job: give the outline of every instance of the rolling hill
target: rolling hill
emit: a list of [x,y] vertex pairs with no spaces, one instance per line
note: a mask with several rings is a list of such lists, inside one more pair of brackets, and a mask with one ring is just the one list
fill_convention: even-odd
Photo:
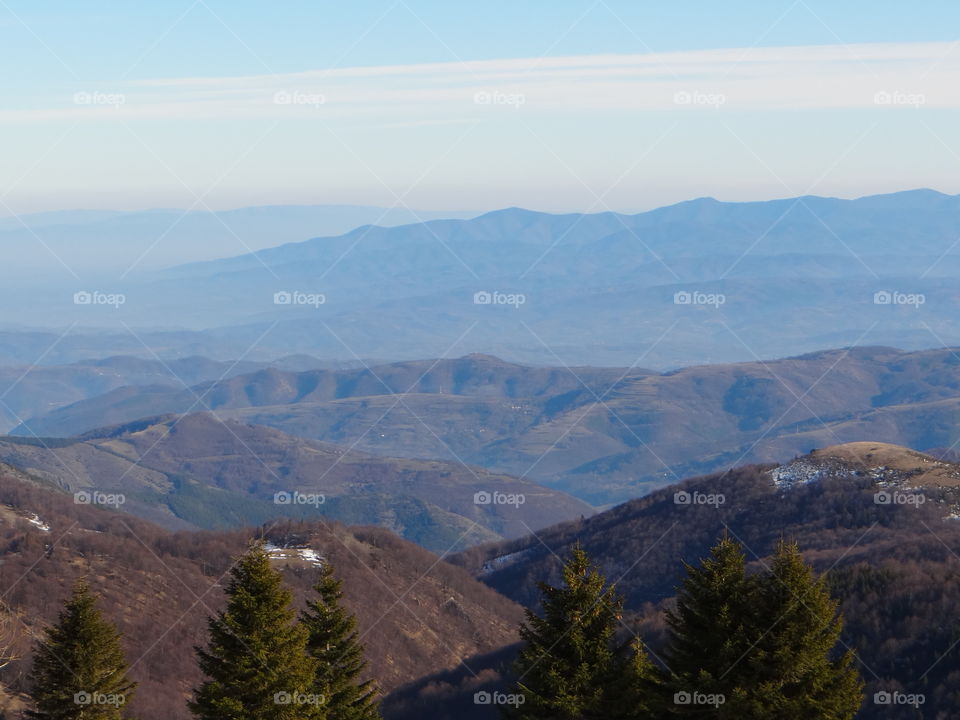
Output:
[[[333,364],[308,356],[293,356],[277,359],[270,362],[237,361],[216,361],[201,357],[188,357],[165,361],[127,356],[97,358],[66,364],[40,364],[50,353],[38,349],[30,364],[22,365],[16,362],[0,365],[0,431],[5,432],[22,423],[24,419],[52,412],[65,406],[106,393],[118,388],[144,387],[174,389],[205,382],[224,379],[269,367],[292,371],[303,371],[308,369],[359,366],[358,362]],[[5,352],[17,353],[13,347],[4,347],[0,352],[0,359],[9,363],[13,357],[4,357]],[[53,351],[57,343],[53,340],[45,350]],[[22,347],[18,355],[25,353]]]
[[453,462],[372,456],[347,448],[294,437],[273,429],[217,419],[207,412],[182,416],[153,418],[88,433],[82,438],[63,441],[0,439],[0,460],[72,491],[124,496],[123,509],[172,528],[228,528],[263,523],[277,516],[306,518],[324,515],[353,524],[381,525],[428,548],[444,551],[499,537],[515,537],[557,521],[592,513],[590,506],[560,492],[521,479]]
[[921,448],[950,447],[960,438],[960,356],[952,349],[906,352],[889,348],[867,347],[826,351],[774,361],[696,366],[664,373],[634,368],[529,367],[478,355],[452,360],[406,362],[351,370],[292,372],[269,369],[191,388],[122,388],[27,421],[13,432],[22,435],[71,436],[107,422],[126,422],[158,413],[177,413],[203,406],[223,417],[388,456],[460,459],[496,472],[525,476],[598,505],[626,500],[685,477],[751,462],[771,462],[818,447],[869,439]]
[[[893,546],[888,542],[900,531],[914,531],[926,521],[951,542],[960,542],[960,523],[953,522],[960,514],[960,465],[903,447],[863,441],[814,450],[782,464],[749,465],[684,481],[591,517],[540,530],[526,538],[473,548],[451,558],[520,602],[535,604],[537,590],[524,576],[557,578],[558,560],[579,541],[591,554],[604,559],[611,576],[622,576],[645,547],[643,571],[625,575],[618,586],[634,602],[671,598],[680,568],[675,558],[691,559],[703,554],[726,527],[754,551],[755,557],[766,557],[781,536],[789,535],[826,564],[842,553],[847,560],[874,557]],[[885,502],[874,495],[884,492],[902,494],[904,501]],[[873,535],[866,546],[852,542],[869,526]],[[702,503],[676,496],[683,492],[701,495]],[[913,495],[926,498],[918,503],[906,502]],[[842,513],[834,503],[844,503]],[[657,564],[669,563],[672,570]]]

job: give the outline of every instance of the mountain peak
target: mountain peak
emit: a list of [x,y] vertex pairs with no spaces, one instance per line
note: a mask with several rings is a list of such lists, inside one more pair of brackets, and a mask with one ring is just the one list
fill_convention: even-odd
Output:
[[934,487],[939,488],[960,486],[960,465],[938,459],[930,455],[897,444],[869,441],[857,441],[830,446],[812,451],[806,455],[779,466],[772,471],[772,479],[777,487],[784,489],[821,480],[826,477],[866,475],[884,483],[913,487]]
[[[916,474],[926,479],[957,476],[960,471],[960,467],[952,463],[940,460],[930,455],[899,445],[881,442],[861,441],[835,445],[813,451],[809,456],[816,459],[840,460],[869,469],[887,468],[891,470]],[[955,480],[949,484],[957,484]]]

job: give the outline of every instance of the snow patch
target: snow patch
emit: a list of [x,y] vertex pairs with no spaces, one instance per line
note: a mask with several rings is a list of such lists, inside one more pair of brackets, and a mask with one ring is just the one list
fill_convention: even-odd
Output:
[[300,557],[315,566],[320,567],[323,565],[323,559],[316,551],[310,548],[301,548],[299,551]]
[[26,518],[27,522],[31,523],[43,532],[50,533],[50,526],[43,522],[37,514],[31,513],[29,517]]
[[770,470],[770,476],[775,487],[784,491],[803,485],[830,479],[851,479],[868,480],[873,489],[886,493],[897,493],[919,495],[943,507],[943,520],[960,520],[960,486],[935,484],[929,482],[919,485],[915,481],[919,471],[901,470],[884,465],[868,468],[855,467],[842,460],[834,458],[816,458],[802,457]]
[[489,574],[498,570],[522,558],[528,552],[525,550],[510,553],[487,560],[484,564],[481,570],[481,574]]
[[770,473],[774,485],[779,489],[787,490],[794,487],[821,481],[825,479],[837,479],[853,477],[869,478],[876,487],[886,488],[890,487],[903,489],[908,475],[885,466],[879,466],[863,470],[858,469],[841,460],[830,458],[817,458],[801,457],[773,469]]
[[297,559],[302,560],[315,567],[322,567],[325,561],[318,552],[307,546],[279,546],[268,542],[263,546],[271,560],[288,560]]
[[824,468],[822,464],[802,459],[797,459],[785,465],[779,466],[771,471],[771,475],[774,485],[779,489],[789,489],[798,485],[802,485],[820,481],[825,475]]

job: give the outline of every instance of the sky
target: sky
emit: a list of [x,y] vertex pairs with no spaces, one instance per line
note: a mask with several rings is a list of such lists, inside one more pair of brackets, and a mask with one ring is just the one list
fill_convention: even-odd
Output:
[[637,211],[705,195],[727,200],[753,200],[809,194],[849,197],[921,187],[960,194],[960,3],[804,0],[755,2],[500,0],[477,3],[395,0],[387,2],[258,2],[193,0],[140,3],[0,0],[0,58],[6,71],[0,81],[0,216],[61,209],[222,208],[276,204],[349,204],[478,211],[514,205],[553,211]]

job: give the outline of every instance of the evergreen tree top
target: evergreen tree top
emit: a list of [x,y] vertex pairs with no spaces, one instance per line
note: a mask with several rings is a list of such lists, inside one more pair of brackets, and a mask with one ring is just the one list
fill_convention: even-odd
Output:
[[327,698],[327,720],[376,720],[380,719],[376,689],[371,681],[361,679],[367,665],[357,629],[357,620],[340,602],[342,598],[341,584],[331,564],[325,563],[320,571],[320,577],[313,587],[318,596],[310,601],[300,617],[309,634],[308,651],[318,662],[314,688]]
[[292,605],[292,593],[284,586],[281,573],[273,567],[262,543],[254,543],[231,569],[231,580],[226,589],[227,599],[226,608],[209,621],[210,640],[207,648],[197,650],[200,668],[208,679],[197,689],[190,708],[197,717],[207,720],[318,720],[325,718],[325,698],[315,693],[312,682],[318,664],[307,652],[308,630],[296,622],[296,612]]
[[132,698],[136,685],[127,676],[128,669],[118,630],[103,618],[97,605],[97,599],[86,580],[81,580],[74,587],[70,597],[59,614],[57,623],[48,629],[36,646],[31,693],[37,708],[29,713],[31,717],[46,720],[56,720],[81,717],[92,720],[118,720]]

